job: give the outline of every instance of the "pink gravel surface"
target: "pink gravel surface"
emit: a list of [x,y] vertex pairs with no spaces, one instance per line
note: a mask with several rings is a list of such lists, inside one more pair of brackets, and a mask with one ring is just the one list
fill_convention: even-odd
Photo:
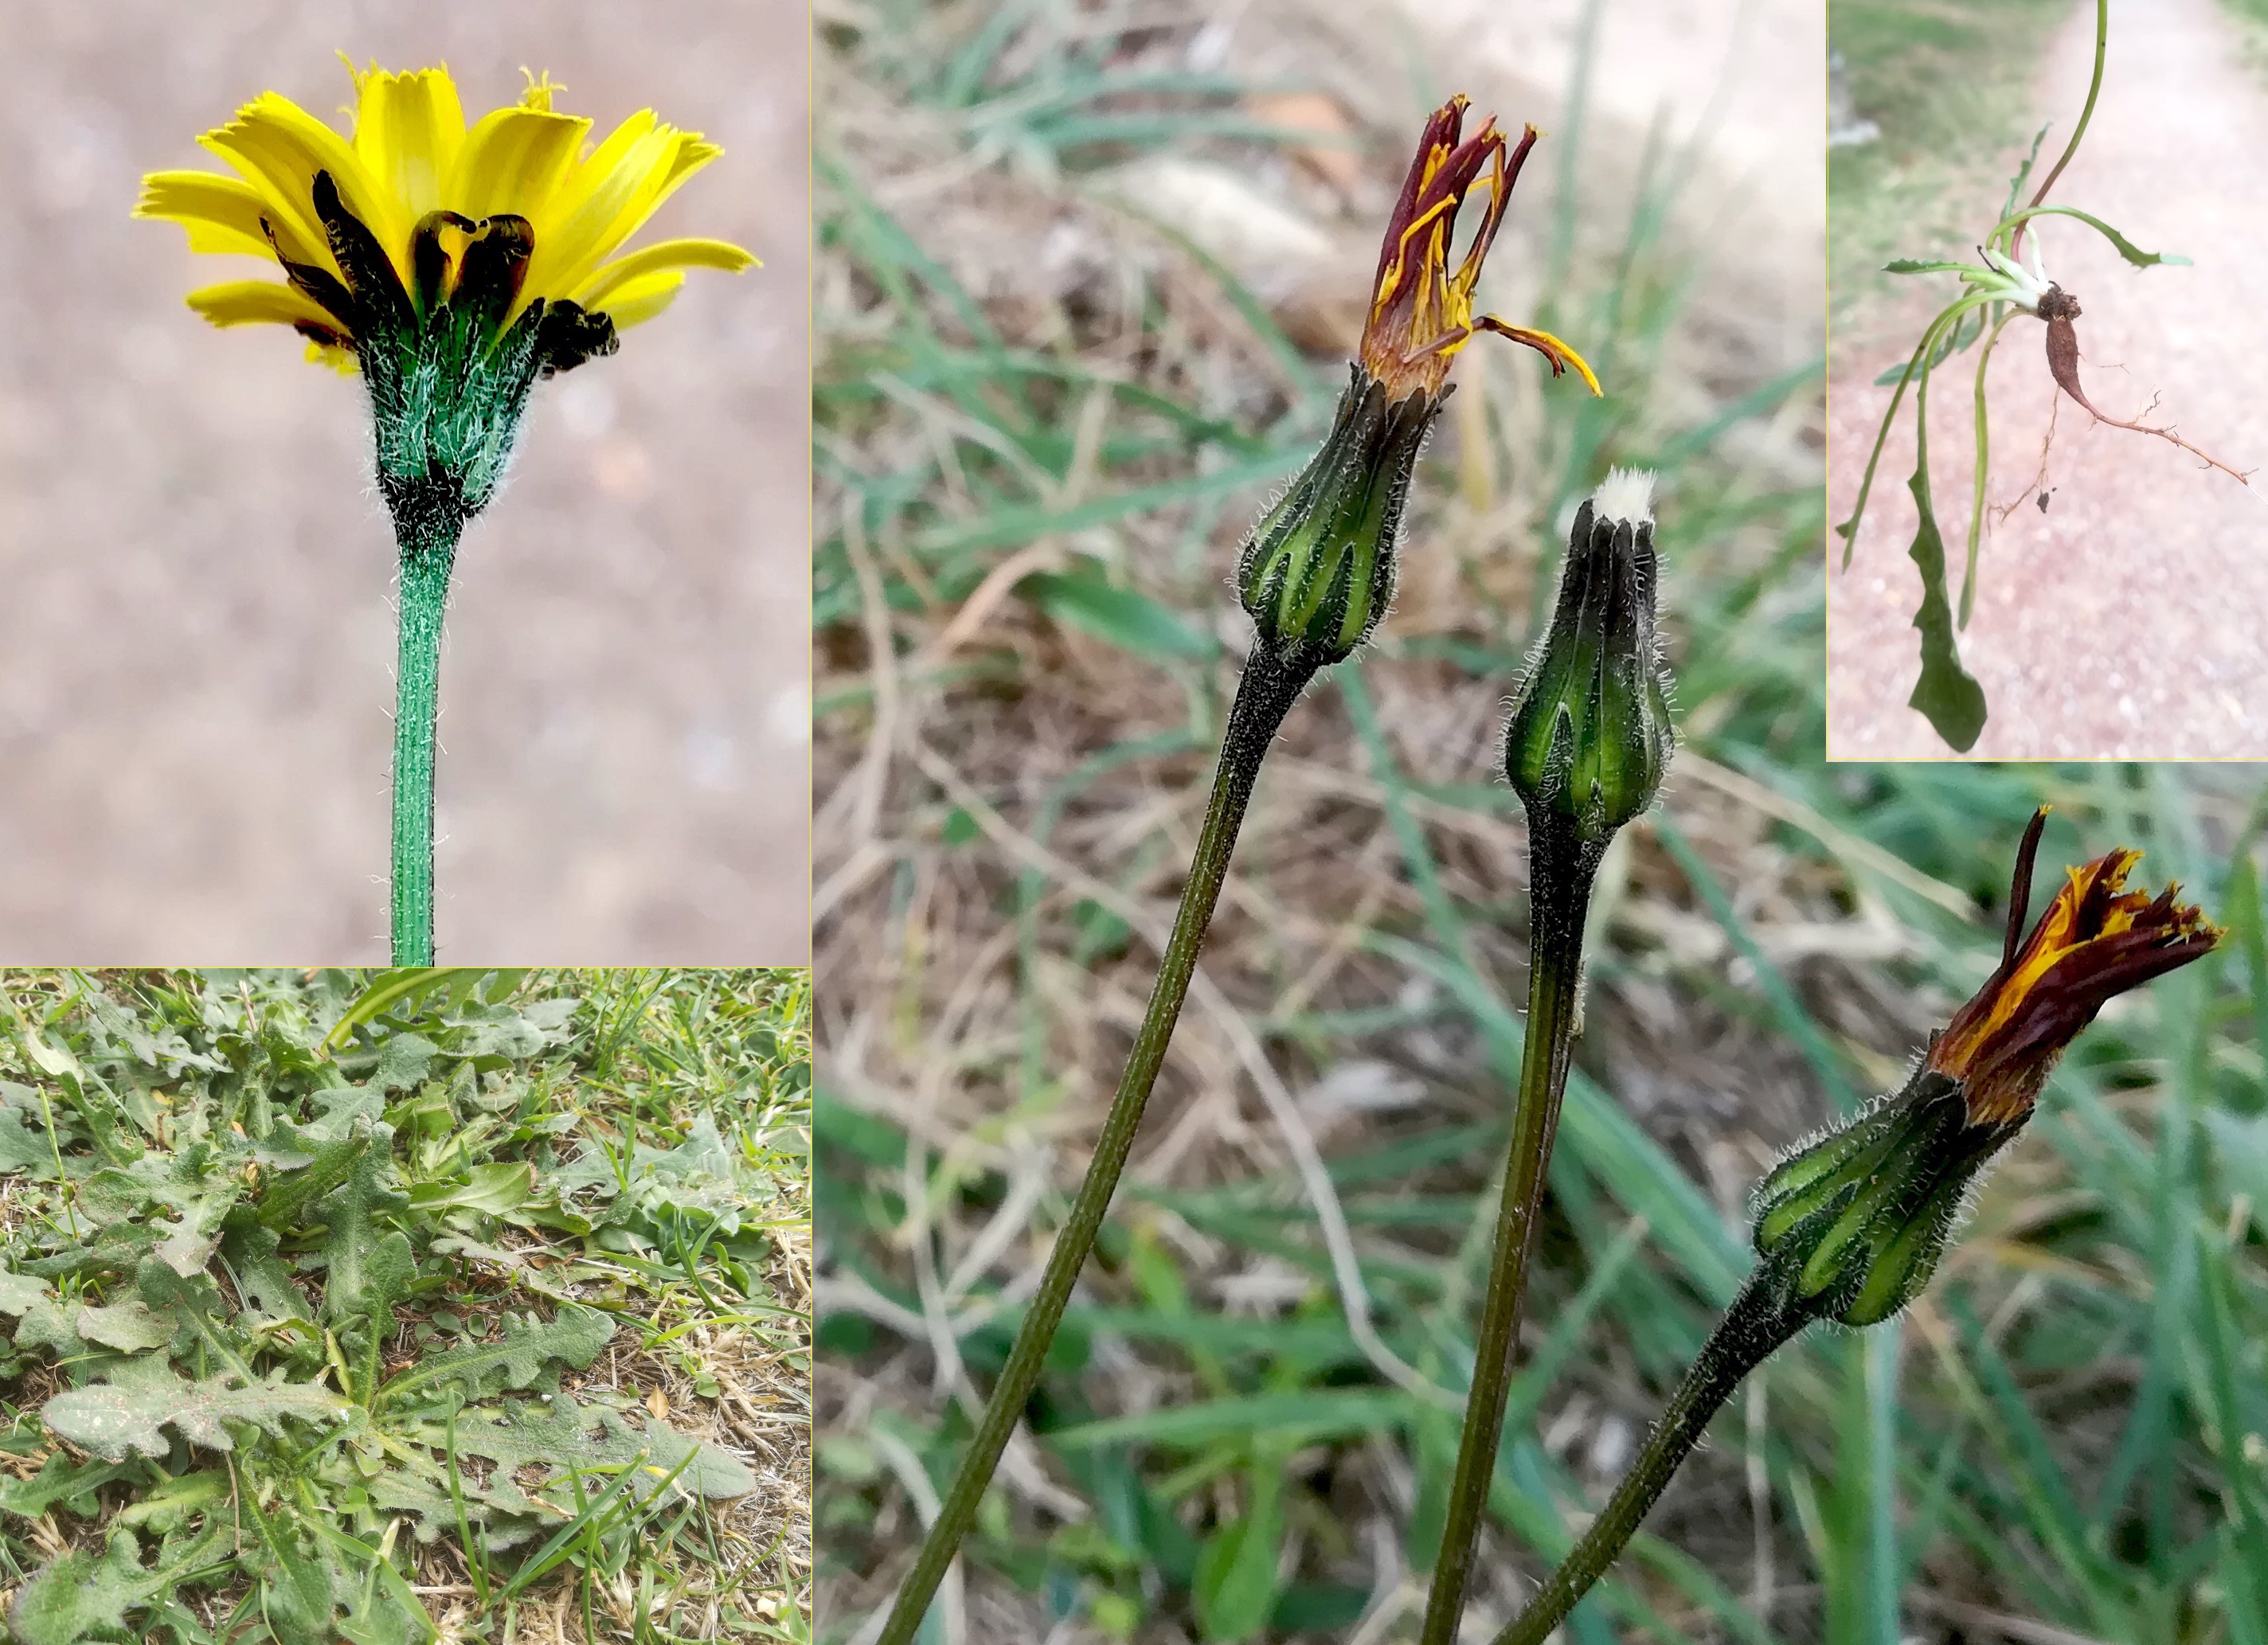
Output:
[[[1973,753],[1977,758],[2268,758],[2268,473],[2246,488],[2160,439],[2101,425],[2066,398],[2056,410],[2046,513],[2027,500],[1997,528],[1988,510],[1973,618],[1958,638],[1964,663],[1984,687],[1991,716]],[[2083,147],[2049,199],[2101,217],[2145,249],[2188,254],[2195,267],[2134,269],[2093,231],[2068,219],[2046,219],[2046,272],[2082,303],[2080,382],[2109,415],[2170,426],[2240,470],[2268,466],[2268,405],[2258,364],[2268,327],[2267,82],[2214,0],[2114,0],[2107,79]],[[1907,555],[1916,516],[1904,484],[1914,465],[1911,409],[1904,408],[1882,459],[1850,570],[1837,570],[1841,539],[1830,540],[1830,758],[1953,757],[1907,699],[1918,674],[1919,576]],[[1911,346],[1929,314],[1955,290],[1950,275],[1914,277],[1912,297],[1860,315],[1837,337],[1830,404],[1830,519],[1847,518],[1874,431],[1892,391],[1871,380]],[[1992,504],[2014,501],[2037,472],[2055,392],[2045,364],[2043,326],[2027,316],[2005,331],[1990,367]],[[1931,451],[1934,498],[1957,606],[1972,474],[1974,351],[1950,361],[1932,388]],[[2054,118],[2041,165],[2061,151],[2091,72],[2094,7],[2087,4],[2058,33],[2038,86],[2038,119]],[[1914,246],[1908,254],[1975,257],[1967,246]]]
[[191,255],[177,226],[129,220],[144,170],[217,165],[193,140],[265,88],[329,119],[351,96],[337,52],[401,69],[446,60],[472,113],[517,99],[523,63],[565,84],[561,106],[610,126],[644,106],[723,143],[726,154],[672,201],[644,235],[709,234],[747,245],[767,266],[736,277],[696,270],[674,309],[626,335],[621,353],[538,387],[512,481],[462,545],[444,660],[438,870],[440,958],[459,962],[805,961],[808,950],[807,9],[797,0],[629,6],[593,0],[374,5],[342,0],[96,1],[8,7],[0,164],[0,958],[16,962],[384,962],[393,652],[391,535],[372,489],[360,386],[309,364],[282,327],[215,331],[182,306],[191,285],[261,275],[251,260]]

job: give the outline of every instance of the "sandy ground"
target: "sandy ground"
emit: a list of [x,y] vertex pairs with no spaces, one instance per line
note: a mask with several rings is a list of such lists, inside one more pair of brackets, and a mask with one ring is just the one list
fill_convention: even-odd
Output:
[[[2160,440],[2097,425],[2066,399],[2057,411],[2047,512],[2026,502],[1996,531],[1988,512],[1975,612],[1960,648],[1992,710],[1977,757],[2268,758],[2268,474],[2247,488]],[[2258,156],[2268,148],[2268,90],[2214,0],[2115,0],[2106,84],[2082,150],[2050,199],[2102,217],[2145,248],[2191,255],[2196,267],[2134,269],[2084,225],[2049,220],[2047,271],[2081,301],[2081,381],[2106,413],[2131,420],[2158,394],[2149,422],[2169,424],[2241,470],[2268,465],[2268,412],[2252,370],[2268,312],[2268,222],[2259,212]],[[1903,411],[1883,459],[1851,570],[1830,579],[1830,758],[1948,757],[1949,750],[1905,703],[1917,673],[1919,577],[1904,553],[1913,535],[1911,418]],[[1865,314],[1837,336],[1830,397],[1830,519],[1847,518],[1873,435],[1891,392],[1870,379],[1906,349],[1951,285],[1947,275],[1903,305]],[[2021,319],[2004,335],[1991,368],[1993,502],[2014,500],[2036,473],[2053,396],[2039,324]],[[1970,356],[1933,393],[1932,474],[1957,599],[1972,469]],[[2036,104],[2058,121],[2045,151],[2057,152],[2084,97],[2091,64],[2093,7],[2080,7],[2056,38]]]
[[739,279],[696,274],[672,312],[628,335],[622,353],[538,389],[513,481],[463,547],[445,659],[438,913],[442,958],[463,962],[800,961],[808,956],[807,10],[797,0],[625,10],[591,0],[467,6],[243,0],[191,7],[101,0],[8,9],[11,92],[0,112],[0,958],[31,962],[382,962],[393,650],[391,538],[370,487],[358,386],[306,364],[280,327],[216,332],[181,305],[191,284],[252,275],[249,261],[191,256],[177,227],[129,220],[143,171],[211,164],[192,140],[265,87],[329,117],[350,92],[336,50],[401,68],[446,58],[472,107],[514,99],[524,62],[567,84],[563,106],[611,124],[646,104],[727,149],[646,231],[729,237],[768,263]]

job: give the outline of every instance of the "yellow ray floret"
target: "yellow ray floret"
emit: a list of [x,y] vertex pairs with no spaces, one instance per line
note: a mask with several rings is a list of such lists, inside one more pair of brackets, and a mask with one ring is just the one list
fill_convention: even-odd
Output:
[[[473,221],[509,214],[526,219],[533,245],[523,282],[505,327],[538,299],[572,303],[627,327],[666,308],[691,267],[740,271],[757,261],[746,250],[721,240],[681,238],[615,254],[675,190],[721,150],[642,109],[591,149],[591,121],[553,111],[554,84],[534,77],[518,105],[485,113],[468,129],[458,92],[446,67],[392,73],[375,68],[352,72],[357,95],[351,133],[343,136],[278,93],[264,92],[198,141],[237,175],[170,170],[148,175],[135,216],[180,222],[194,251],[289,260],[344,279],[314,202],[317,173],[331,175],[343,209],[371,230],[406,288],[413,288],[412,241],[420,221],[440,210]],[[291,287],[237,281],[192,292],[189,305],[218,325],[272,321],[293,325],[315,338],[333,362],[350,356],[334,318]]]

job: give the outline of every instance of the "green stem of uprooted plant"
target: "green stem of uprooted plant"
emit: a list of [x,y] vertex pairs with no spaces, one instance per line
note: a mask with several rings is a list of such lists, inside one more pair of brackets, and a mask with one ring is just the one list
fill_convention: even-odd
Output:
[[1264,646],[1255,650],[1244,671],[1230,714],[1207,811],[1156,982],[1088,1167],[967,1452],[874,1645],[909,1645],[976,1514],[998,1462],[1036,1385],[1052,1340],[1130,1152],[1146,1102],[1162,1065],[1263,761],[1285,716],[1316,670],[1314,665],[1287,662]]
[[1456,1637],[1476,1542],[1497,1459],[1529,1261],[1568,1070],[1576,1020],[1587,908],[1603,847],[1577,841],[1571,832],[1532,816],[1529,891],[1531,908],[1529,1007],[1508,1160],[1462,1434],[1420,1645],[1447,1645]]
[[401,547],[400,599],[392,822],[392,963],[396,966],[431,966],[434,951],[434,790],[441,637],[456,542],[453,530],[430,541],[402,540]]
[[1986,369],[2002,331],[2021,312],[2012,307],[1994,320],[1980,348],[1973,389],[1975,449],[1971,514],[1967,535],[1963,580],[1958,615],[1959,626],[1965,628],[1972,613],[1983,518],[1986,503],[1986,487],[1989,466],[1989,422],[1986,401]]
[[[2080,115],[2064,150],[2035,193],[2029,205],[2039,207],[2079,149],[2096,105],[2103,78],[2107,55],[2108,0],[2096,0],[2096,25],[2093,67],[2089,88]],[[2010,245],[2012,253],[2020,252],[2024,231],[2021,224],[2015,228]]]
[[1894,389],[1893,399],[1883,417],[1866,465],[1857,501],[1848,518],[1835,529],[1845,540],[1844,566],[1847,569],[1888,435],[1909,386],[1915,386],[1917,419],[1925,417],[1928,381],[1933,366],[1954,351],[1960,325],[1970,312],[1995,298],[1967,293],[1934,316],[1912,352]]

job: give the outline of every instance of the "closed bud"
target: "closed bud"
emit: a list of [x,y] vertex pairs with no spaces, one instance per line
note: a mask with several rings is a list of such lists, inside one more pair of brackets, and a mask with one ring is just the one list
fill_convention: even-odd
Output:
[[1400,522],[1417,455],[1446,394],[1419,391],[1389,402],[1385,387],[1357,365],[1322,448],[1256,527],[1241,557],[1237,580],[1241,602],[1256,626],[1258,647],[1292,668],[1317,668],[1344,659],[1370,635],[1392,599]]
[[1667,673],[1659,656],[1656,626],[1657,563],[1650,506],[1651,474],[1616,470],[1576,513],[1553,616],[1534,652],[1508,716],[1504,752],[1507,777],[1534,820],[1554,819],[1571,826],[1578,841],[1597,848],[1652,803],[1674,747]]

